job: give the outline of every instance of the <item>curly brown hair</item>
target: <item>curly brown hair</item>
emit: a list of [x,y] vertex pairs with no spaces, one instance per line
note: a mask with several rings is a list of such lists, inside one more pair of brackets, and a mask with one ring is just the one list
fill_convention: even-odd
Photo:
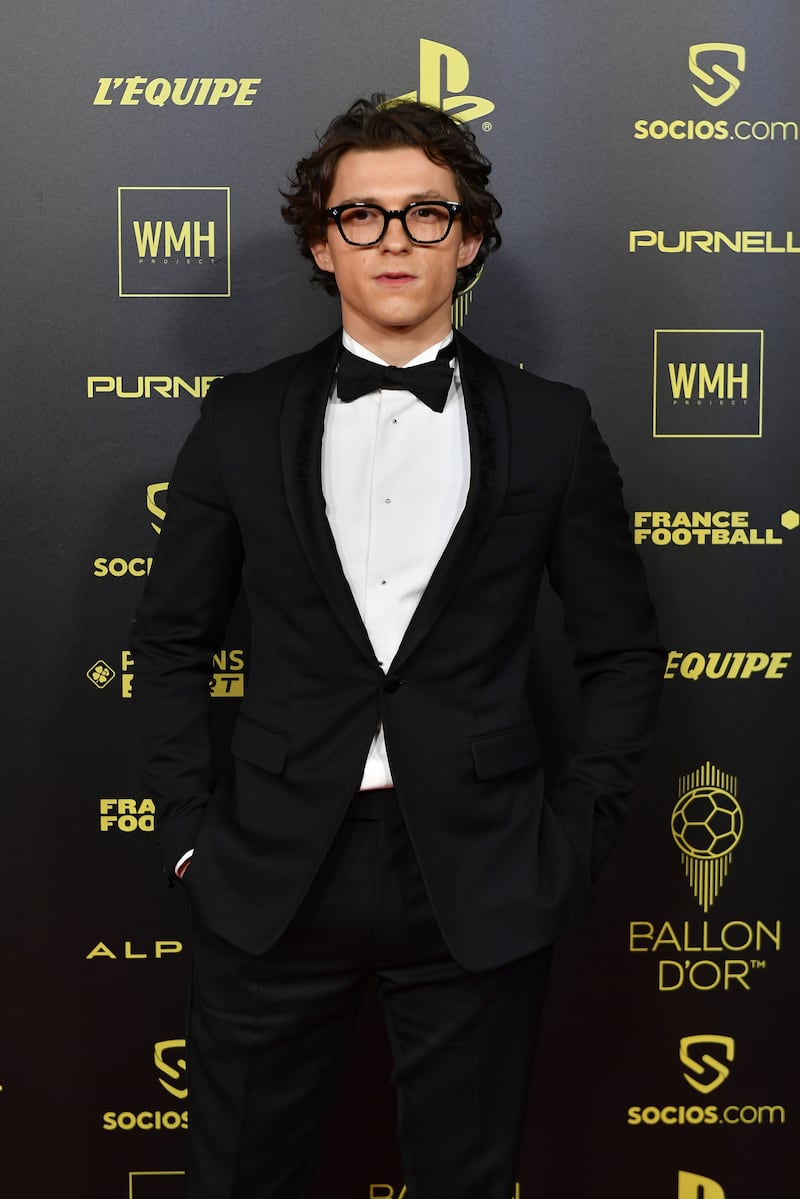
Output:
[[501,237],[495,223],[502,213],[501,205],[487,188],[492,164],[479,152],[473,132],[438,108],[410,100],[388,100],[378,93],[370,99],[358,99],[342,114],[335,117],[320,137],[317,149],[298,162],[288,190],[281,192],[286,202],[281,209],[283,217],[294,229],[300,251],[313,264],[312,281],[320,283],[329,294],[338,295],[338,289],[333,274],[320,269],[314,261],[309,244],[326,238],[327,220],[324,215],[339,160],[349,150],[380,150],[403,146],[419,147],[435,163],[453,171],[462,210],[461,218],[465,228],[474,233],[482,233],[483,241],[473,262],[458,271],[454,295],[467,290],[479,275],[487,256],[501,245]]

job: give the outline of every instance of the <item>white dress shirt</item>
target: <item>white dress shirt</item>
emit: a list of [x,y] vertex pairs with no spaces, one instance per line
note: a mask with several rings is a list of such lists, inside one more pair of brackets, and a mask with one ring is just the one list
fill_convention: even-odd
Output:
[[[443,413],[434,412],[408,391],[380,389],[346,404],[339,400],[335,384],[327,406],[322,444],[321,483],[329,521],[342,567],[380,665],[387,671],[422,595],[464,509],[470,478],[469,443],[463,394],[457,364]],[[362,790],[392,786],[383,732],[379,727],[370,749],[361,785]],[[365,360],[388,365],[344,332],[343,345]],[[403,366],[432,362],[451,338],[450,334]]]

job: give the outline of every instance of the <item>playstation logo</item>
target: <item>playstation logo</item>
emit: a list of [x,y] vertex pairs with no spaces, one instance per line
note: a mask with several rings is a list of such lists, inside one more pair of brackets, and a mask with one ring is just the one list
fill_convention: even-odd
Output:
[[426,39],[420,39],[419,89],[394,98],[399,101],[415,100],[443,110],[459,121],[466,122],[485,117],[494,110],[494,103],[484,98],[464,94],[469,82],[470,69],[467,57],[454,47]]

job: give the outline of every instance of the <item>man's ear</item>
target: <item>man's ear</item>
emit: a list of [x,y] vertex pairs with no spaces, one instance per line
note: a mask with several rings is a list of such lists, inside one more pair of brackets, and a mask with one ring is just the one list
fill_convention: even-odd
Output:
[[483,237],[482,233],[470,233],[462,237],[462,241],[458,251],[457,266],[460,269],[469,265],[473,262],[483,241]]
[[320,240],[315,242],[309,243],[309,248],[316,264],[320,270],[327,272],[333,273],[334,267],[327,240]]

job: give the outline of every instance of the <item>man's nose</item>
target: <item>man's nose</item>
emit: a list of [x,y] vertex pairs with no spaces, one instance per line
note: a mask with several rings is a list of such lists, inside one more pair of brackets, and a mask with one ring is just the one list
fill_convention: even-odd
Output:
[[411,242],[409,237],[405,230],[403,223],[399,214],[393,214],[389,217],[381,244],[385,248],[391,250],[400,250],[407,249]]

